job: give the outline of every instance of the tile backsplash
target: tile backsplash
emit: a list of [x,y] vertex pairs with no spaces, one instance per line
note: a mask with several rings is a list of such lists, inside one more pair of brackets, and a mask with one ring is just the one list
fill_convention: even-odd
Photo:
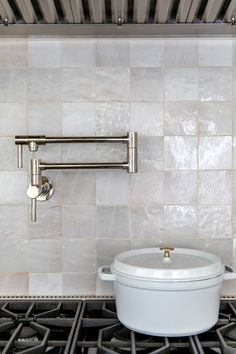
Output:
[[[236,40],[231,38],[99,39],[33,38],[25,39],[1,39],[0,47],[0,295],[69,295],[110,294],[112,289],[97,279],[97,266],[112,263],[114,255],[127,249],[148,246],[158,247],[163,244],[204,249],[220,255],[225,263],[236,265],[235,243],[236,229],[236,125],[234,114],[236,91]],[[77,144],[40,146],[39,151],[33,155],[24,148],[24,170],[17,170],[14,136],[18,134],[73,135],[122,135],[130,130],[139,132],[139,172],[133,176],[121,171],[47,171],[43,173],[55,182],[55,194],[49,201],[38,205],[38,222],[33,224],[29,220],[29,202],[26,195],[28,176],[29,159],[36,156],[47,162],[121,161],[126,158],[126,147],[119,144]]]

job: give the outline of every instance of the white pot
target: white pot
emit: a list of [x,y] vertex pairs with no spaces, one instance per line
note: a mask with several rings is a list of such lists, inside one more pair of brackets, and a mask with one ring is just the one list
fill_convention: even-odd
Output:
[[177,249],[166,249],[148,248],[124,252],[116,256],[112,265],[100,267],[98,271],[99,276],[102,280],[114,282],[114,288],[118,318],[125,326],[135,331],[150,335],[175,337],[176,336],[188,336],[203,332],[211,328],[217,322],[220,300],[220,293],[223,280],[236,279],[236,273],[225,272],[225,269],[219,257],[203,251],[175,248]]

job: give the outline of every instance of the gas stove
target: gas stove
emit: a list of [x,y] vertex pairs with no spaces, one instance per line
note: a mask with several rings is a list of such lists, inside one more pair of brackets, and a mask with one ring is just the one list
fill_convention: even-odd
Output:
[[[194,354],[211,354],[216,353],[229,354],[236,353],[236,299],[221,300],[218,323],[211,330],[195,336],[176,338],[165,338],[145,335],[131,331],[123,326],[117,318],[115,302],[113,299],[60,300],[0,300],[0,354],[46,354],[96,354],[114,353],[151,354],[161,353],[166,354],[189,353]],[[170,317],[171,322],[171,314],[166,314]]]

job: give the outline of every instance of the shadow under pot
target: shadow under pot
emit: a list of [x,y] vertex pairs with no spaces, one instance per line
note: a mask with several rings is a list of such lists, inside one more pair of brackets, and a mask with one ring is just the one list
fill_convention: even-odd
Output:
[[225,268],[218,256],[210,253],[198,250],[166,247],[167,248],[150,248],[126,251],[116,256],[111,266],[103,266],[98,269],[100,279],[113,282],[118,316],[119,320],[127,327],[132,330],[149,335],[174,337],[179,336],[188,336],[200,333],[208,330],[216,324],[219,310],[221,289],[223,280],[236,279],[236,272],[225,272]]

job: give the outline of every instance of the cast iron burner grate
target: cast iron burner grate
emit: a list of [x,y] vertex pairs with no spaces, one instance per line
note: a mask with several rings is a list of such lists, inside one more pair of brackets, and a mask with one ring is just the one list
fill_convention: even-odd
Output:
[[7,302],[0,302],[0,354],[41,354],[45,353],[50,354],[69,354],[74,332],[78,321],[80,310],[82,305],[82,301],[65,301],[60,302],[56,301],[39,301],[35,302],[21,301],[11,301]]

